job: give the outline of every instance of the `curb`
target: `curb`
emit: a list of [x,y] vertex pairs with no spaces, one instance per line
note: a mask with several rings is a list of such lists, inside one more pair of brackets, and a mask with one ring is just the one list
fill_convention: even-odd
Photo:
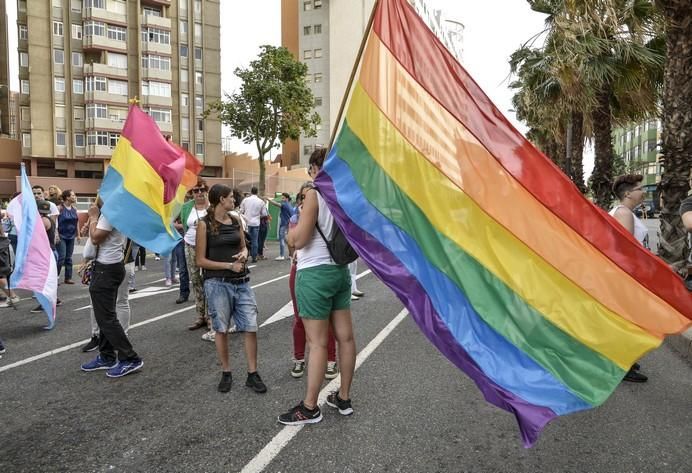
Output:
[[692,328],[691,328],[680,334],[672,336],[667,338],[667,342],[674,350],[678,352],[681,358],[689,364],[692,365]]

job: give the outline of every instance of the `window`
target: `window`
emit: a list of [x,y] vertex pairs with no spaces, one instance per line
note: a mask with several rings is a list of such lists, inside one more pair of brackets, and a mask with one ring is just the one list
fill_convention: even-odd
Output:
[[120,133],[112,132],[110,132],[108,138],[108,146],[111,148],[115,148],[120,137]]
[[82,0],[71,0],[71,8],[72,12],[79,13],[81,13],[82,9]]
[[72,26],[72,38],[74,39],[81,40],[82,38],[82,25],[74,24]]
[[171,97],[171,84],[167,83],[152,81],[142,81],[142,95],[146,95],[164,97]]
[[66,142],[66,138],[65,133],[64,131],[56,131],[56,136],[55,134],[56,140],[56,146],[65,146]]
[[64,51],[59,49],[55,49],[53,50],[54,62],[56,64],[64,64]]
[[178,7],[179,13],[182,17],[187,15],[188,0],[178,0]]
[[306,35],[310,35],[312,31],[312,26],[308,25],[309,26],[304,26],[303,30],[303,34]]
[[63,23],[59,21],[53,21],[53,35],[62,37],[63,35]]
[[149,109],[148,114],[156,121],[162,123],[171,123],[172,114],[171,110],[155,109]]
[[187,94],[181,94],[181,107],[188,107],[189,105],[189,95]]
[[314,58],[321,58],[322,56],[322,49],[315,49],[314,52]]
[[198,119],[197,122],[197,130],[200,131],[204,131],[204,120],[202,119]]
[[106,0],[84,0],[84,6],[87,8],[98,8],[105,9],[106,7]]
[[87,133],[87,145],[109,146],[109,137],[108,132],[102,131],[93,131]]
[[183,57],[187,58],[188,56],[188,48],[187,44],[180,43],[180,56]]
[[73,79],[73,93],[78,94],[83,94],[84,92],[84,81],[81,79]]
[[57,8],[61,8],[62,6],[62,0],[52,0],[52,6]]
[[195,47],[194,50],[194,54],[195,60],[200,61],[202,60],[203,53],[202,48],[198,47]]
[[107,91],[107,81],[105,77],[100,77],[86,77],[86,91]]
[[189,34],[188,33],[188,22],[183,20],[180,20],[179,25],[179,30],[180,36]]
[[74,139],[75,147],[82,148],[85,146],[85,135],[82,133],[75,133],[74,135]]
[[305,59],[311,59],[312,57],[312,50],[304,50],[303,57]]
[[65,79],[56,77],[54,80],[54,86],[55,92],[64,93],[65,91]]
[[21,107],[20,112],[20,117],[21,121],[30,121],[30,108],[28,107]]
[[148,6],[144,6],[143,9],[143,15],[145,16],[162,17],[162,12],[160,8]]
[[20,80],[20,91],[23,95],[24,94],[28,95],[30,92],[29,80]]
[[170,32],[166,30],[162,30],[157,28],[142,28],[142,42],[148,42],[162,44],[170,44]]
[[183,141],[181,144],[184,150],[189,151],[189,142]]
[[73,108],[73,119],[76,121],[83,121],[85,117],[85,111],[83,106],[77,106]]
[[64,105],[56,105],[55,108],[55,118],[60,118],[64,119],[65,117],[65,109]]
[[115,121],[124,122],[127,116],[128,110],[124,108],[109,107],[108,112],[110,120]]
[[83,56],[81,52],[72,52],[72,65],[76,67],[80,67],[83,66]]
[[322,6],[322,0],[314,0],[314,8],[316,9],[320,9]]
[[195,97],[195,108],[197,112],[201,112],[203,109],[204,104],[203,103],[203,97],[198,95],[196,96]]
[[315,97],[314,100],[314,105],[315,107],[320,106],[322,106],[322,97]]
[[194,41],[197,42],[201,42],[202,40],[202,24],[200,23],[195,23],[194,26]]
[[183,131],[189,131],[189,118],[187,117],[183,117],[182,119],[181,126]]
[[127,55],[108,52],[107,62],[108,66],[124,69],[128,68],[127,67]]
[[126,28],[118,26],[108,25],[107,30],[107,37],[110,39],[120,41],[126,41],[127,32]]
[[202,1],[200,0],[195,0],[194,3],[194,10],[195,16],[197,16],[201,15],[202,11]]
[[27,148],[31,147],[31,134],[29,133],[22,133],[22,143],[23,147]]
[[20,67],[28,67],[29,65],[29,56],[27,52],[20,52],[19,55],[19,63]]
[[196,143],[195,146],[195,151],[196,155],[203,155],[204,153],[204,143]]
[[202,72],[195,72],[195,86],[200,88],[203,87],[203,76]]
[[180,69],[180,82],[186,84],[187,84],[188,80],[189,72],[187,69]]
[[88,37],[89,36],[106,36],[106,27],[105,23],[96,21],[86,21],[84,24],[84,35]]
[[303,1],[304,11],[308,11],[313,9],[313,3],[312,1],[313,0]]
[[314,82],[317,83],[322,82],[322,73],[315,73],[314,76]]
[[305,145],[304,148],[303,154],[305,155],[309,155],[311,154],[313,149],[312,145]]
[[171,60],[169,57],[158,56],[154,55],[146,55],[142,57],[142,67],[144,68],[157,69],[166,71],[170,70]]
[[18,28],[18,34],[19,40],[28,40],[28,29],[26,25],[19,25]]
[[110,79],[108,81],[108,93],[116,95],[128,96],[128,85],[127,81],[123,81]]
[[126,2],[123,0],[109,0],[108,5],[108,11],[122,15],[126,15],[127,12],[126,7]]
[[86,104],[86,116],[89,118],[108,118],[108,110],[105,104],[93,104]]
[[313,26],[314,30],[314,34],[321,34],[322,32],[322,26],[321,24],[317,24]]
[[19,0],[18,5],[18,11],[22,12],[26,12],[27,9],[26,0]]

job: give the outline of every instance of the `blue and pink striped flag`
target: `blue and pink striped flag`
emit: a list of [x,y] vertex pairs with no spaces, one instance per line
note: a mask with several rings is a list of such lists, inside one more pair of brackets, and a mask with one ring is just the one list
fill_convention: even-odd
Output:
[[57,295],[57,264],[49,242],[47,233],[40,217],[30,183],[26,174],[25,165],[21,164],[21,194],[14,198],[8,206],[8,213],[11,217],[17,230],[17,245],[15,259],[15,268],[10,281],[11,289],[19,288],[33,291],[38,301],[46,313],[48,320],[47,329],[52,329],[55,322]]

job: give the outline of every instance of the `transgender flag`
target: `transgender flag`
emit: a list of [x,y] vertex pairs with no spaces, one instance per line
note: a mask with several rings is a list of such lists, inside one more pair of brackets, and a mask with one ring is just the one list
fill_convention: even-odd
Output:
[[375,274],[387,284],[405,304],[420,329],[445,356],[476,383],[487,401],[516,415],[526,447],[534,444],[544,426],[553,418],[598,406],[607,400],[635,361],[660,345],[665,335],[683,332],[692,322],[692,300],[681,279],[666,265],[645,249],[612,218],[585,199],[565,175],[516,131],[404,0],[379,0],[343,125],[316,182],[341,229]]
[[58,277],[57,272],[57,266],[53,252],[50,246],[46,230],[40,217],[30,183],[26,174],[25,165],[21,164],[21,194],[11,201],[8,207],[8,213],[11,217],[17,230],[18,243],[16,250],[15,268],[10,279],[11,288],[19,288],[34,291],[36,298],[44,310],[48,318],[48,324],[47,329],[52,329],[55,322]]

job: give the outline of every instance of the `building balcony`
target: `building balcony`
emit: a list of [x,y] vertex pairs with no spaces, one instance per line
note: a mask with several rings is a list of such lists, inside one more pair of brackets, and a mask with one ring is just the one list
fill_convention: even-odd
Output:
[[103,91],[85,91],[84,98],[85,102],[90,103],[122,104],[126,106],[128,105],[128,97],[126,96],[113,94]]
[[115,24],[127,25],[127,19],[126,15],[121,14],[110,11],[105,9],[97,8],[83,8],[83,20],[96,20],[105,22]]
[[142,41],[142,54],[148,54],[146,53],[155,54],[161,54],[171,56],[171,44],[165,44],[157,43],[146,41]]
[[85,157],[100,158],[110,158],[113,152],[113,148],[109,146],[97,145],[86,145],[84,152]]
[[141,0],[141,4],[144,5],[165,6],[170,6],[172,1],[168,0]]
[[84,76],[103,76],[107,77],[127,79],[128,78],[127,69],[118,68],[99,63],[93,63],[89,64],[84,64]]
[[150,68],[142,68],[142,75],[143,79],[148,80],[146,79],[155,80],[161,80],[169,82],[172,80],[172,74],[170,70],[165,71],[165,70]]
[[169,134],[173,132],[173,127],[172,123],[168,123],[160,122],[157,121],[156,123],[162,133],[167,133]]
[[171,30],[171,19],[169,18],[153,16],[154,15],[144,15],[142,19],[142,27],[153,27],[167,30]]
[[127,52],[127,45],[126,41],[121,41],[108,38],[107,36],[92,35],[83,37],[83,50],[105,50],[112,51]]
[[172,97],[164,97],[148,95],[143,95],[141,98],[141,102],[142,106],[147,107],[157,107],[172,108]]
[[85,121],[85,127],[86,131],[98,130],[121,131],[124,124],[124,120],[115,120],[108,118],[87,118]]

